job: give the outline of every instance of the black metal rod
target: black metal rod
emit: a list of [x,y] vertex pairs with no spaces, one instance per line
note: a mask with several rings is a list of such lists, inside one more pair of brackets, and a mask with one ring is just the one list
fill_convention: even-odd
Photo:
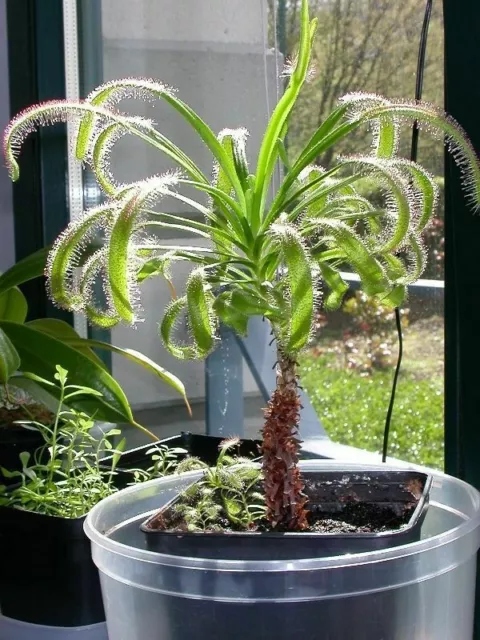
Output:
[[398,382],[403,356],[403,337],[401,323],[401,317],[400,310],[397,306],[395,309],[395,318],[398,337],[398,356],[393,381],[390,399],[385,422],[382,456],[382,462],[386,462],[388,450],[389,438],[391,424]]
[[[400,308],[395,308],[395,318],[398,337],[398,356],[392,386],[389,404],[385,421],[382,454],[382,462],[386,462],[388,450],[389,438],[394,405],[403,356],[403,339]],[[417,64],[415,95],[415,101],[421,100],[423,92],[424,76],[427,43],[428,37],[428,33],[432,10],[433,0],[427,0],[420,40]],[[412,133],[410,160],[416,161],[418,156],[418,150],[419,128],[417,122],[414,122]]]
[[[415,94],[415,100],[419,101],[422,99],[423,89],[427,42],[428,38],[428,33],[432,10],[433,0],[427,0],[426,8],[422,27],[419,50],[417,64],[417,68]],[[418,150],[419,128],[417,123],[415,122],[413,126],[412,135],[410,160],[416,161],[418,156]]]

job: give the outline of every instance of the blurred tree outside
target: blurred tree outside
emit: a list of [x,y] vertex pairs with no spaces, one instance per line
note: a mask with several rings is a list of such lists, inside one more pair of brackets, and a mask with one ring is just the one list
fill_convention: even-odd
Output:
[[[418,52],[426,0],[310,0],[311,13],[319,18],[314,55],[315,73],[303,91],[290,125],[287,142],[290,156],[294,158],[313,132],[336,105],[338,98],[347,93],[358,91],[378,93],[388,98],[414,98]],[[395,322],[385,317],[385,327],[359,331],[354,318],[344,310],[333,314],[320,314],[318,332],[311,349],[301,356],[302,382],[331,438],[335,441],[377,452],[381,450],[385,418],[391,390],[393,365],[397,352]],[[442,296],[427,288],[417,290],[407,303],[413,310],[410,326],[404,328],[404,360],[392,421],[389,453],[399,458],[442,468],[444,435],[443,402],[443,323]],[[428,266],[422,278],[443,279],[444,208],[443,203],[443,141],[420,135],[418,160],[435,176],[440,189],[440,200],[437,217],[424,234],[428,252]],[[269,37],[272,48],[275,44],[287,60],[294,59],[298,38],[301,0],[267,0],[269,7]],[[430,24],[424,82],[423,99],[439,106],[443,105],[443,26],[442,3],[435,2]],[[372,134],[366,129],[357,132],[316,162],[327,169],[336,155],[358,154],[369,150]],[[387,335],[390,361],[382,360],[381,367],[364,368],[365,354],[370,357],[369,342],[382,345],[385,341]],[[366,177],[357,186],[361,194],[381,204],[383,197]],[[400,152],[407,158],[410,154],[411,135],[407,132],[401,141]]]
[[[339,97],[347,93],[357,91],[378,93],[389,98],[414,96],[419,41],[425,8],[424,0],[310,0],[311,14],[319,17],[314,56],[315,72],[311,81],[304,90],[291,122],[288,138],[289,153],[293,159],[309,137],[335,106]],[[443,104],[443,17],[441,3],[435,3],[430,25],[427,53],[423,99],[439,106]],[[269,34],[272,45],[276,29],[277,45],[287,61],[294,58],[299,31],[299,19],[301,0],[269,0]],[[423,277],[443,278],[443,203],[441,203],[434,228],[427,231],[425,238],[429,249],[429,267]],[[441,182],[443,175],[443,141],[420,135],[419,159]],[[328,169],[334,155],[357,154],[368,150],[371,138],[369,131],[365,128],[317,160],[319,164]],[[411,138],[407,133],[401,141],[401,152],[408,158]]]

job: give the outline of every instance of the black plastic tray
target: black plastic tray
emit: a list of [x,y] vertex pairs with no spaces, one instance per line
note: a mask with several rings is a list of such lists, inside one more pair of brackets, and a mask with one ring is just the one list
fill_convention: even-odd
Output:
[[[122,454],[117,466],[117,474],[114,478],[115,485],[123,489],[131,480],[131,474],[122,472],[138,469],[145,470],[152,465],[151,457],[148,453],[156,444],[165,445],[171,448],[177,447],[185,449],[187,453],[179,456],[179,460],[189,455],[199,458],[203,462],[211,466],[215,464],[218,457],[220,444],[225,440],[221,437],[183,432],[179,435],[174,436],[133,449]],[[242,439],[232,451],[233,454],[256,459],[260,454],[261,440]],[[102,461],[107,471],[111,459],[110,455]]]
[[[148,549],[161,553],[186,556],[243,560],[280,560],[332,556],[373,551],[419,541],[421,533],[421,526],[426,514],[432,477],[416,471],[390,470],[365,470],[361,472],[342,472],[336,471],[304,472],[305,492],[309,498],[309,510],[320,512],[340,511],[348,502],[363,502],[391,508],[398,514],[413,508],[413,512],[407,524],[399,529],[376,533],[344,533],[340,534],[296,533],[248,533],[240,532],[218,533],[183,533],[159,531],[151,526],[159,513],[163,513],[178,500],[179,495],[158,512],[149,517],[140,527],[145,532]],[[415,497],[407,488],[413,488]]]
[[[157,443],[153,442],[124,453],[121,457],[118,466],[119,469],[123,468],[128,469],[135,468],[135,465],[151,466],[151,457],[145,455],[147,451],[157,444],[165,445],[169,447],[179,447],[186,450],[188,455],[194,456],[199,458],[204,462],[210,465],[214,465],[218,457],[220,445],[226,438],[201,434],[196,434],[188,432],[183,432],[179,435],[164,439]],[[248,457],[257,457],[260,455],[259,448],[261,444],[260,440],[241,439],[238,445],[232,450],[233,454]]]

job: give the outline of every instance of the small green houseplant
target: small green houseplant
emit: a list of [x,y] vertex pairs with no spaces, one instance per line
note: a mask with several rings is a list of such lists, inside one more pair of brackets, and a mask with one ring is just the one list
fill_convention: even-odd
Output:
[[70,383],[94,389],[98,394],[76,395],[66,402],[74,409],[94,417],[96,422],[106,422],[132,425],[141,430],[149,440],[157,440],[156,436],[136,421],[126,394],[93,349],[112,352],[142,367],[163,383],[168,384],[181,395],[190,411],[184,386],[180,380],[144,354],[132,349],[127,349],[102,341],[81,338],[72,326],[57,318],[42,318],[27,322],[28,302],[18,286],[36,277],[43,277],[49,249],[42,249],[14,265],[0,276],[0,465],[12,471],[21,470],[19,453],[26,452],[31,454],[43,444],[42,435],[38,430],[21,426],[20,421],[35,421],[48,425],[58,403],[58,388],[44,382],[54,378],[57,363],[70,371]]
[[[338,307],[348,287],[339,270],[345,266],[359,275],[363,292],[393,307],[401,304],[411,283],[420,277],[427,261],[421,238],[434,213],[438,189],[433,177],[421,166],[396,155],[400,127],[415,123],[433,135],[445,137],[449,149],[463,172],[466,193],[474,208],[480,207],[480,167],[477,155],[459,124],[433,106],[360,93],[346,94],[292,162],[287,156],[284,144],[292,111],[308,74],[316,21],[309,18],[308,0],[301,1],[301,31],[298,56],[291,66],[290,82],[271,116],[261,143],[255,169],[248,165],[246,152],[247,132],[243,129],[221,131],[218,137],[170,88],[152,80],[135,79],[115,80],[99,87],[82,102],[52,101],[28,109],[16,117],[6,129],[4,143],[6,162],[12,179],[19,179],[18,157],[24,138],[39,126],[67,120],[77,121],[76,158],[90,165],[106,197],[105,203],[69,225],[56,242],[50,254],[47,270],[50,296],[58,306],[87,314],[91,321],[108,328],[119,322],[133,324],[140,318],[139,283],[156,275],[169,279],[169,269],[177,261],[188,261],[193,267],[183,297],[172,290],[172,301],[161,318],[160,334],[168,351],[180,359],[204,358],[215,348],[218,324],[223,323],[245,335],[250,317],[260,315],[269,321],[278,346],[277,386],[267,407],[263,432],[263,477],[268,520],[272,529],[302,531],[308,527],[303,481],[297,464],[299,447],[298,430],[300,405],[296,355],[308,344],[317,307],[328,310]],[[212,180],[187,155],[149,120],[124,114],[116,108],[124,98],[162,99],[195,130],[215,160]],[[118,184],[111,172],[109,159],[113,145],[126,134],[138,137],[171,159],[178,170],[127,184]],[[373,140],[370,154],[342,157],[327,171],[312,162],[363,125],[371,127]],[[186,230],[207,241],[207,247],[163,245],[159,236],[163,229]],[[162,198],[175,198],[206,218],[201,222],[154,209]],[[354,185],[366,177],[383,191],[384,201],[381,207],[360,196]],[[87,259],[78,278],[72,276],[95,233],[102,229],[106,242]],[[187,317],[192,343],[177,344],[173,331],[183,312]],[[281,185],[270,200],[272,177],[279,161],[286,167]],[[93,284],[99,279],[104,283],[106,305],[99,305]],[[207,205],[181,192],[184,187],[210,197]]]
[[[67,403],[74,397],[98,396],[98,391],[70,383],[67,371],[57,364],[54,382],[42,381],[43,385],[57,388],[59,392],[58,409],[47,424],[34,420],[21,422],[27,427],[36,429],[41,433],[44,443],[36,452],[20,452],[22,471],[13,471],[0,466],[0,475],[9,479],[17,480],[18,484],[10,489],[0,484],[0,506],[6,506],[63,518],[76,518],[84,516],[99,500],[111,494],[115,489],[112,481],[119,458],[126,442],[123,438],[114,450],[111,439],[122,432],[118,429],[110,428],[97,440],[93,434],[94,420],[89,415],[67,407]],[[110,451],[114,453],[108,470],[101,468],[101,458]]]
[[[126,445],[126,438],[122,438],[117,444],[113,445],[113,437],[121,435],[121,429],[109,426],[99,435],[94,434],[95,421],[93,416],[68,406],[74,397],[99,397],[99,392],[95,389],[70,383],[68,372],[57,364],[53,382],[41,379],[33,374],[25,374],[31,379],[50,389],[56,388],[58,395],[57,410],[41,422],[35,419],[18,421],[28,428],[38,430],[44,443],[35,452],[21,452],[19,456],[22,464],[22,471],[16,471],[0,466],[0,478],[16,480],[16,484],[10,488],[0,483],[0,505],[37,513],[64,518],[83,518],[92,507],[105,497],[117,491],[116,477],[118,464]],[[132,484],[174,473],[179,465],[179,455],[186,454],[186,450],[179,448],[170,448],[162,444],[152,446],[149,452],[152,464],[146,469],[123,469],[124,483]],[[191,469],[199,468],[200,462],[187,457],[181,464]]]
[[[150,465],[147,469],[120,468],[119,463],[126,444],[124,437],[114,446],[113,437],[121,435],[121,430],[111,425],[104,426],[100,434],[95,433],[95,416],[71,407],[74,399],[100,398],[99,390],[72,383],[66,370],[57,364],[54,380],[46,380],[32,374],[24,374],[26,378],[52,391],[52,398],[57,397],[55,410],[41,422],[34,417],[20,422],[24,427],[37,433],[41,444],[33,451],[19,450],[20,464],[6,469],[0,461],[0,544],[2,551],[2,573],[0,577],[0,599],[3,615],[20,621],[51,626],[73,626],[100,623],[105,620],[97,570],[91,558],[89,542],[82,529],[87,512],[104,498],[117,492],[121,487],[174,473],[185,450],[169,448],[162,444],[154,445],[149,452]],[[181,464],[195,468],[196,462],[187,458]]]

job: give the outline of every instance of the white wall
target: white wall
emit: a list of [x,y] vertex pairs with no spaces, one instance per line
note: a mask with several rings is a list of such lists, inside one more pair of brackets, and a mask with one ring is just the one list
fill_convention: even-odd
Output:
[[103,20],[104,35],[106,39],[120,39],[125,40],[140,39],[154,42],[173,40],[182,45],[190,42],[223,43],[230,45],[234,43],[241,43],[263,47],[262,14],[262,0],[102,0],[103,15],[109,18]]
[[[102,0],[102,17],[104,41],[104,80],[122,77],[139,76],[156,78],[179,89],[179,96],[199,113],[216,132],[227,127],[246,126],[250,132],[250,159],[254,159],[267,118],[267,102],[265,82],[265,64],[267,65],[269,102],[274,105],[276,89],[273,53],[264,54],[264,23],[262,19],[262,0]],[[142,351],[179,376],[185,382],[190,399],[204,397],[204,363],[178,362],[165,352],[158,337],[158,322],[169,299],[166,285],[157,279],[144,284],[142,298],[146,320],[134,330],[124,327],[113,329],[112,338],[113,343]],[[206,174],[210,175],[212,159],[209,152],[176,113],[165,105],[136,105],[131,105],[136,112],[154,118],[160,129],[193,158]],[[122,140],[113,154],[113,171],[122,180],[137,179],[172,168],[172,162],[137,141]],[[113,371],[135,406],[146,406],[178,397],[167,387],[159,384],[150,376],[114,356]],[[180,265],[175,274],[175,286],[181,291],[188,273],[186,265]],[[176,202],[164,202],[161,209],[186,213]],[[246,391],[257,390],[253,379],[246,375]],[[170,237],[170,244],[187,241]]]

